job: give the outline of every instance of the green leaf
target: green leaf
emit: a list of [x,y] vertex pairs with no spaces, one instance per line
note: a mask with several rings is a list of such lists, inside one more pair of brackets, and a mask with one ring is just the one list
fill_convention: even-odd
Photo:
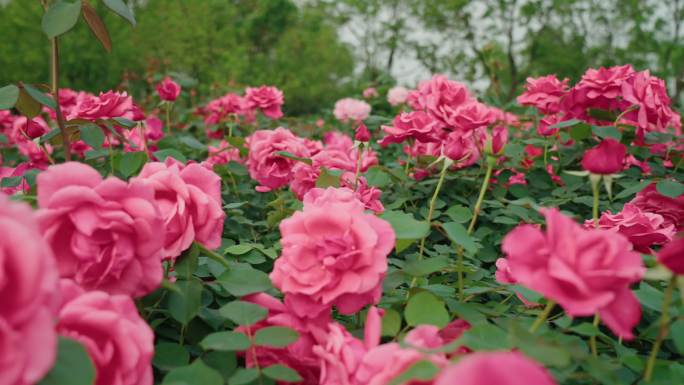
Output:
[[24,88],[19,89],[19,95],[15,105],[15,108],[23,115],[31,119],[40,114],[42,108],[41,104],[28,94]]
[[439,256],[437,257],[429,258],[418,260],[414,260],[407,262],[402,270],[406,273],[412,276],[426,276],[430,274],[441,270],[445,268],[449,265],[449,259],[445,256]]
[[0,187],[6,188],[19,186],[23,180],[23,176],[16,176],[12,177],[3,177],[0,181]]
[[582,120],[575,119],[571,119],[569,120],[563,121],[555,124],[549,127],[550,128],[564,128],[573,126],[584,122],[580,121]]
[[256,247],[252,244],[247,243],[245,244],[241,244],[233,245],[228,247],[224,250],[224,254],[241,255],[245,254],[250,251]]
[[676,198],[683,194],[684,194],[684,184],[669,179],[665,179],[657,183],[656,186],[657,191],[661,194],[671,198]]
[[206,150],[207,146],[192,136],[182,136],[178,138],[180,142],[193,149],[202,150]]
[[0,88],[0,110],[5,110],[14,107],[18,99],[19,95],[19,88],[14,85],[8,85]]
[[132,26],[136,26],[136,21],[134,16],[130,8],[121,0],[103,0],[104,4],[112,11],[128,21]]
[[674,342],[674,344],[680,354],[684,354],[684,319],[678,319],[670,325],[670,331],[671,337]]
[[298,382],[302,381],[302,377],[293,369],[280,364],[276,364],[262,369],[263,374],[267,377],[277,381],[288,382]]
[[223,379],[220,373],[208,366],[200,359],[196,359],[191,365],[182,367],[176,368],[169,372],[164,378],[162,385],[195,385],[199,384],[204,385],[223,385]]
[[79,128],[80,132],[80,137],[85,143],[89,145],[95,149],[100,149],[104,142],[105,136],[100,127],[96,125],[92,124],[87,124]]
[[382,170],[382,167],[378,166],[374,166],[369,168],[365,175],[366,180],[369,185],[379,187],[377,188],[382,188],[390,184],[392,180],[391,179],[390,175]]
[[423,324],[433,325],[442,328],[448,324],[450,320],[449,314],[446,309],[444,302],[428,291],[422,291],[415,294],[409,299],[404,312],[404,316],[409,326],[417,326]]
[[259,371],[255,368],[240,368],[229,378],[228,383],[230,385],[243,385],[248,384],[255,380],[259,377]]
[[412,214],[407,213],[400,211],[396,211],[388,210],[380,217],[389,222],[394,230],[397,239],[410,240],[416,240],[421,239],[429,234],[430,227],[426,221],[417,221]]
[[249,338],[243,333],[231,331],[221,331],[223,332],[218,332],[207,335],[200,343],[201,347],[206,350],[229,351],[243,351],[248,349],[250,345]]
[[181,345],[174,343],[163,342],[157,344],[155,347],[155,352],[153,362],[154,366],[162,370],[169,370],[187,365],[190,358],[188,351]]
[[385,312],[382,318],[382,336],[396,336],[399,332],[401,328],[401,321],[402,323],[401,315],[396,311],[392,309],[385,309]]
[[167,157],[171,157],[183,163],[187,163],[187,159],[182,153],[175,149],[164,149],[154,152],[153,154],[155,158],[159,159],[159,161],[163,162]]
[[115,117],[111,119],[116,122],[119,125],[123,126],[127,128],[131,128],[135,126],[136,122],[132,120],[126,118],[120,117]]
[[186,325],[197,315],[201,307],[201,303],[202,283],[195,279],[189,280],[179,280],[173,285],[178,288],[178,291],[171,291],[169,295],[168,306],[170,315],[179,322]]
[[454,205],[449,208],[445,213],[453,222],[461,223],[465,223],[469,221],[472,217],[472,213],[469,208],[461,205]]
[[197,269],[199,264],[198,260],[200,249],[197,243],[193,243],[190,248],[184,251],[176,260],[174,264],[174,270],[178,279],[183,280],[191,280],[193,275]]
[[485,321],[473,326],[469,329],[458,339],[458,343],[468,347],[474,350],[496,350],[509,349],[512,347],[506,332],[499,327]]
[[255,344],[259,346],[264,346],[278,348],[283,348],[295,342],[299,339],[299,333],[296,331],[288,327],[276,326],[271,327],[266,327],[258,330],[255,334]]
[[241,264],[230,268],[223,273],[217,278],[217,282],[226,290],[236,297],[240,297],[251,294],[265,291],[272,288],[271,282],[269,276],[265,273],[250,266],[245,264]]
[[322,166],[319,176],[316,181],[316,187],[322,188],[331,187],[340,187],[340,178],[341,174],[336,170],[329,170]]
[[592,129],[593,134],[603,139],[608,138],[612,138],[618,141],[622,140],[622,134],[616,127],[612,126],[593,126]]
[[651,184],[651,181],[647,179],[647,180],[629,187],[623,190],[618,194],[615,197],[616,201],[617,200],[629,197],[639,192]]
[[598,335],[599,331],[597,327],[590,323],[586,322],[585,322],[578,325],[574,326],[568,329],[578,334],[585,336],[594,336]]
[[81,2],[79,1],[72,3],[60,0],[52,2],[52,3],[43,16],[42,21],[42,28],[48,37],[49,38],[54,38],[68,31],[74,27],[77,22],[81,12]]
[[442,227],[447,234],[448,238],[455,244],[463,247],[467,252],[475,253],[479,246],[475,243],[470,235],[469,236],[465,227],[459,223],[453,222],[442,223]]
[[273,154],[277,155],[290,159],[300,161],[310,165],[312,164],[312,160],[307,158],[303,158],[286,151],[277,151]]
[[121,155],[121,159],[119,165],[119,170],[124,177],[127,178],[135,174],[140,170],[147,159],[147,154],[144,152],[125,152]]
[[91,360],[84,346],[80,343],[67,337],[59,336],[57,348],[57,356],[55,364],[47,374],[37,385],[62,385],[66,384],[73,385],[90,385],[94,384],[95,378],[95,369]]
[[52,97],[39,90],[28,84],[24,84],[23,87],[26,92],[31,97],[36,101],[41,104],[55,110],[57,106],[56,103]]
[[572,138],[577,141],[581,141],[581,140],[590,138],[592,134],[592,127],[585,123],[583,123],[572,126],[569,133]]
[[393,379],[388,385],[399,385],[416,382],[430,382],[439,372],[439,368],[432,362],[426,360],[422,360],[414,363],[400,375]]
[[238,325],[247,326],[251,325],[265,318],[268,314],[268,310],[256,304],[238,300],[228,303],[219,309],[219,314],[224,317],[229,319]]

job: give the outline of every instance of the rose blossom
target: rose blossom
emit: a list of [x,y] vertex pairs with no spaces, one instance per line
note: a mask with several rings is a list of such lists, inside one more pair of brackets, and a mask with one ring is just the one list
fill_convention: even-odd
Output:
[[302,139],[296,136],[288,129],[279,127],[274,130],[258,130],[246,138],[246,145],[250,151],[246,162],[250,176],[261,185],[256,187],[258,192],[265,192],[277,189],[289,183],[292,178],[292,169],[297,161],[275,154],[279,151],[285,151],[299,157],[306,158],[310,156],[309,150]]
[[278,119],[284,115],[280,107],[284,104],[284,99],[283,92],[277,88],[272,86],[262,86],[257,88],[249,87],[245,89],[245,103],[247,108],[253,110],[258,108],[267,117],[271,119]]
[[181,90],[181,86],[167,76],[156,87],[157,92],[161,100],[170,102],[174,102],[180,94]]
[[452,131],[447,137],[443,144],[444,148],[444,155],[455,162],[454,164],[456,168],[465,168],[475,163],[480,157],[480,152],[473,132],[464,133],[460,131]]
[[355,140],[361,142],[366,142],[370,141],[371,135],[368,129],[365,124],[362,123],[364,122],[360,122],[358,126],[356,127],[355,132]]
[[[644,253],[651,254],[651,245],[662,245],[672,240],[675,233],[673,224],[665,224],[665,220],[661,215],[643,211],[638,207],[633,204],[627,203],[619,213],[613,214],[609,211],[602,213],[600,218],[598,227],[602,229],[610,230],[623,235],[631,242],[635,250]],[[594,220],[586,220],[585,227],[590,228],[594,227]]]
[[37,198],[39,210],[39,222],[43,236],[54,250],[61,278],[71,278],[88,290],[102,290],[115,294],[125,294],[137,297],[143,296],[156,288],[162,279],[161,253],[164,243],[165,228],[163,218],[155,202],[153,188],[142,181],[134,180],[128,183],[114,177],[103,179],[96,170],[85,164],[74,162],[68,162],[48,168],[37,176]]
[[557,385],[556,381],[543,366],[525,356],[519,352],[478,352],[466,356],[456,363],[448,367],[440,373],[434,383],[436,385],[515,385]]
[[53,365],[56,356],[57,340],[54,328],[54,323],[58,302],[58,275],[52,251],[42,239],[34,213],[27,204],[12,202],[4,195],[0,193],[0,274],[0,371],[0,385],[31,385],[37,383]]
[[672,241],[660,250],[658,254],[658,261],[676,274],[680,275],[684,275],[684,236]]
[[447,124],[455,109],[464,104],[474,101],[466,86],[458,82],[450,80],[445,75],[434,75],[431,79],[420,83],[416,92],[409,94],[409,104],[414,109],[423,109],[441,122]]
[[224,140],[223,140],[216,146],[208,145],[208,156],[205,162],[212,170],[213,166],[227,164],[232,161],[238,163],[242,163],[243,161],[240,156],[240,153],[238,148],[232,146],[231,144]]
[[280,223],[282,251],[270,276],[275,286],[292,300],[293,311],[301,316],[312,315],[327,311],[334,305],[341,314],[353,314],[366,305],[376,303],[380,299],[382,288],[381,284],[387,269],[387,256],[394,247],[395,235],[389,223],[373,215],[364,213],[364,205],[354,197],[353,191],[346,189],[327,188],[322,195],[314,197],[307,194],[304,198],[304,208]]
[[447,125],[461,131],[471,131],[480,128],[484,128],[494,123],[497,119],[497,112],[484,104],[476,101],[470,101],[454,107],[447,105],[443,107],[445,113]]
[[409,90],[404,87],[396,86],[388,90],[387,99],[388,103],[392,106],[396,106],[405,103],[409,94]]
[[623,170],[625,162],[626,150],[626,146],[614,139],[610,138],[606,138],[600,142],[597,146],[585,151],[581,163],[583,169],[594,174],[600,174],[604,175],[617,173]]
[[70,280],[63,279],[61,283],[62,299],[57,330],[60,335],[72,338],[84,345],[95,367],[95,385],[150,385],[154,382],[151,362],[154,354],[154,333],[138,313],[135,304],[131,298],[125,295],[114,295],[99,291],[86,291]]
[[371,106],[367,103],[363,101],[351,98],[346,98],[336,101],[333,112],[335,117],[342,122],[346,122],[350,120],[355,122],[367,119],[371,111]]
[[681,135],[681,124],[679,121],[679,117],[671,108],[671,101],[667,93],[667,88],[664,80],[658,78],[650,75],[650,71],[646,71],[636,72],[622,84],[622,96],[627,103],[638,108],[624,115],[624,119],[628,121],[633,121],[637,127],[636,133],[638,140],[643,141],[645,133],[654,131],[659,132],[666,132],[669,127],[674,128],[677,135]]
[[643,211],[661,215],[664,219],[663,227],[670,224],[674,225],[677,231],[684,229],[684,195],[674,198],[667,197],[659,193],[656,188],[656,184],[652,183],[637,194],[635,198],[628,203],[635,205]]
[[440,142],[439,136],[440,124],[439,122],[423,111],[413,111],[411,112],[402,112],[394,118],[391,126],[381,125],[382,130],[386,136],[379,142],[383,147],[393,143],[400,143],[409,139],[414,139],[423,142]]
[[132,98],[125,92],[122,93],[111,91],[105,93],[101,93],[97,96],[86,94],[79,94],[77,102],[70,113],[65,116],[67,120],[79,119],[90,120],[106,120],[120,117],[132,120],[135,116],[135,108]]
[[631,244],[621,235],[610,231],[595,229],[584,229],[571,219],[563,215],[556,209],[543,209],[542,213],[546,219],[546,231],[543,232],[535,226],[527,224],[518,226],[505,237],[502,243],[502,249],[506,255],[511,277],[517,282],[543,294],[561,305],[570,316],[587,316],[598,313],[602,321],[619,336],[626,339],[633,338],[632,329],[639,321],[641,314],[640,303],[629,289],[629,285],[640,280],[645,271],[639,254],[631,251]]
[[185,166],[169,156],[164,163],[158,162],[146,163],[137,177],[132,179],[142,181],[153,187],[155,199],[165,223],[164,257],[175,259],[195,241],[199,243],[208,249],[215,249],[220,246],[225,216],[221,206],[221,180],[219,176],[197,163]]
[[525,92],[516,98],[518,104],[529,106],[534,106],[541,112],[545,114],[556,113],[559,109],[559,103],[560,99],[567,91],[569,79],[565,78],[562,82],[554,75],[548,75],[536,78],[529,77],[526,79]]
[[374,98],[372,97],[376,97],[379,95],[375,87],[369,87],[363,90],[363,97],[367,99]]
[[537,126],[537,133],[541,136],[552,136],[556,134],[561,129],[554,126],[564,120],[559,114],[551,114],[553,115],[548,115],[543,118],[539,122]]

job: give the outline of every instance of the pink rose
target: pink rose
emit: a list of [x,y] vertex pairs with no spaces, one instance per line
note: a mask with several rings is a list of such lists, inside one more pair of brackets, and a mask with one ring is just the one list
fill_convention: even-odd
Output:
[[674,198],[667,197],[659,193],[656,188],[656,184],[652,183],[638,193],[633,200],[629,202],[640,209],[644,212],[652,213],[661,215],[664,219],[663,226],[673,225],[678,232],[684,229],[684,195]]
[[333,113],[336,118],[342,122],[346,122],[350,120],[356,122],[367,119],[369,117],[371,110],[371,106],[367,103],[363,101],[351,98],[345,98],[337,101],[335,104]]
[[[633,204],[627,203],[619,213],[613,214],[609,211],[602,213],[599,222],[599,228],[613,231],[621,234],[627,238],[632,244],[635,250],[644,253],[648,254],[652,253],[651,245],[662,245],[671,241],[675,234],[674,225],[670,224],[665,225],[665,220],[661,215],[643,211],[638,207]],[[592,219],[585,222],[585,227],[590,228],[594,228],[594,223]]]
[[553,115],[548,115],[543,118],[539,122],[537,126],[537,133],[541,136],[553,136],[561,129],[553,126],[563,121],[563,118],[558,114],[551,114]]
[[405,103],[408,97],[409,90],[400,86],[396,86],[388,90],[387,99],[388,103],[392,106],[396,106]]
[[76,104],[70,113],[65,116],[67,120],[79,119],[90,120],[106,120],[119,117],[129,119],[135,118],[135,108],[132,98],[125,92],[121,93],[109,91],[98,96],[87,94],[79,94]]
[[165,230],[163,218],[155,202],[153,188],[138,179],[127,183],[114,177],[103,179],[96,170],[85,164],[74,162],[68,162],[49,168],[37,176],[39,219],[42,235],[54,250],[61,277],[73,279],[87,290],[101,290],[116,294],[124,294],[139,297],[154,291],[161,281],[163,273],[161,261]]
[[100,291],[86,291],[70,280],[61,281],[62,300],[57,327],[58,334],[77,340],[84,345],[95,367],[96,374],[95,385],[150,385],[154,382],[151,362],[154,354],[154,333],[147,324],[139,315],[132,299],[125,295],[114,295]]
[[387,256],[394,247],[395,235],[389,223],[370,214],[364,213],[364,205],[354,197],[353,192],[347,189],[329,188],[320,196],[310,200],[308,195],[304,197],[304,209],[295,213],[280,223],[282,251],[270,276],[275,286],[292,299],[295,312],[302,316],[321,312],[335,305],[341,314],[353,314],[366,305],[377,303],[381,295],[383,278],[387,269]]
[[292,169],[297,161],[275,154],[279,151],[285,151],[299,157],[306,158],[310,156],[309,149],[301,138],[297,137],[288,129],[279,127],[274,130],[259,130],[255,132],[246,139],[246,145],[250,151],[246,162],[250,177],[260,183],[256,191],[265,192],[277,189],[288,184],[292,178]]
[[244,116],[251,115],[251,109],[247,107],[247,104],[244,98],[234,93],[227,93],[227,94],[217,99],[212,100],[203,108],[199,109],[199,115],[203,116],[205,125],[215,125],[225,120],[232,115],[237,117],[239,115]]
[[443,107],[447,125],[463,132],[471,131],[480,128],[485,128],[497,121],[497,112],[484,104],[476,101],[470,101],[454,107],[447,105]]
[[[0,166],[0,181],[4,178],[8,178],[23,177],[27,171],[36,168],[27,162],[23,162],[15,167],[4,167]],[[26,180],[26,178],[22,178],[21,182],[17,186],[9,187],[1,187],[0,190],[3,193],[9,195],[13,195],[20,191],[25,192],[25,193],[30,191],[30,187]]]
[[596,147],[586,150],[581,161],[582,168],[594,174],[600,174],[605,175],[618,173],[624,169],[626,150],[626,146],[612,138],[608,138],[601,141]]
[[171,102],[175,102],[180,94],[181,90],[181,86],[167,76],[156,87],[157,92],[161,100]]
[[240,153],[238,148],[232,146],[231,144],[224,140],[222,140],[218,146],[208,146],[208,156],[205,162],[212,168],[216,165],[222,165],[227,164],[232,161],[238,163],[243,163]]
[[[444,354],[432,354],[424,353],[416,349],[408,348],[402,348],[397,342],[382,344],[368,351],[363,357],[362,361],[353,376],[353,385],[386,385],[407,370],[417,362],[427,360],[439,368],[446,367],[449,362]],[[427,382],[421,381],[411,381],[404,384],[407,385],[427,385],[432,384],[432,381]],[[428,348],[426,347],[420,346],[420,348]]]
[[400,143],[409,139],[414,139],[423,142],[440,142],[440,123],[428,114],[422,111],[415,111],[411,112],[402,112],[394,118],[391,126],[382,125],[381,127],[386,136],[379,142],[383,147],[391,143]]
[[445,75],[434,75],[430,80],[421,82],[418,87],[417,92],[409,94],[409,105],[414,109],[423,109],[444,124],[448,124],[453,111],[464,104],[474,101],[466,86],[458,82],[450,80]]
[[632,251],[630,243],[622,235],[603,230],[585,229],[555,209],[544,209],[542,212],[546,219],[546,233],[532,225],[520,225],[506,235],[502,243],[502,249],[506,255],[512,279],[521,284],[544,295],[560,304],[570,316],[587,316],[598,313],[605,324],[620,337],[627,339],[633,338],[632,329],[639,321],[641,314],[640,303],[629,289],[630,284],[640,280],[645,271],[639,254]]
[[247,108],[253,110],[258,108],[267,117],[271,119],[278,119],[284,115],[280,107],[284,104],[284,99],[283,92],[277,88],[272,86],[263,86],[256,88],[248,87],[245,91],[245,103]]
[[345,134],[338,131],[329,131],[324,134],[323,141],[324,146],[329,149],[334,148],[342,150],[346,150],[353,147],[353,141],[351,137]]
[[365,124],[362,123],[364,122],[360,122],[358,126],[356,127],[355,132],[355,140],[361,142],[366,142],[370,141],[371,135],[368,129]]
[[382,194],[382,191],[376,187],[369,185],[365,177],[359,176],[358,181],[355,181],[355,174],[350,172],[344,172],[340,178],[340,187],[350,189],[354,192],[357,199],[363,203],[365,208],[372,211],[376,214],[382,214],[384,211],[384,207],[380,199]]
[[49,370],[53,365],[56,354],[57,338],[54,329],[54,323],[58,302],[58,275],[52,251],[42,239],[34,213],[27,204],[11,202],[5,195],[0,194],[0,270],[0,368],[0,385],[32,385],[38,382]]
[[480,157],[480,151],[478,147],[477,140],[474,136],[474,132],[464,133],[460,131],[452,131],[447,137],[443,144],[444,148],[444,155],[455,162],[455,167],[460,168],[465,168],[475,163]]
[[543,366],[517,352],[478,352],[466,356],[455,364],[453,364],[441,372],[433,384],[437,385],[516,385],[557,385],[556,381]]
[[536,78],[529,77],[526,79],[525,92],[516,98],[518,104],[529,106],[534,106],[541,112],[545,114],[555,113],[559,111],[559,102],[561,98],[567,91],[569,79],[566,78],[561,81],[554,75],[548,75]]
[[201,244],[208,249],[215,249],[220,246],[225,216],[221,204],[221,180],[219,176],[199,164],[190,164],[186,166],[170,157],[164,163],[154,162],[145,164],[135,181],[141,181],[151,186],[154,190],[154,197],[165,223],[165,231],[163,255],[167,258],[175,259],[195,241]]
[[506,145],[508,142],[508,129],[504,126],[499,125],[493,128],[491,131],[487,130],[479,130],[475,132],[480,138],[480,142],[485,154],[496,156],[502,155]]
[[658,252],[658,261],[676,274],[680,275],[684,275],[684,237],[681,237],[669,243]]
[[150,115],[145,119],[144,123],[145,131],[144,129],[146,139],[153,141],[158,141],[164,136],[163,129],[164,124],[161,119],[160,119],[155,115]]
[[369,99],[375,97],[376,97],[379,95],[377,91],[374,87],[369,87],[363,90],[363,96],[365,99]]

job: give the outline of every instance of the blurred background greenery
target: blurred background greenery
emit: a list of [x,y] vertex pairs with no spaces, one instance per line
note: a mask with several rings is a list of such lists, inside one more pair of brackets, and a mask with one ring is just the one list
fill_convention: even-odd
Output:
[[[285,112],[293,115],[315,113],[325,109],[342,96],[359,94],[363,88],[373,85],[383,89],[395,83],[411,86],[432,73],[443,72],[469,84],[490,102],[505,106],[519,93],[527,76],[553,73],[577,80],[587,67],[630,63],[639,69],[648,68],[666,81],[675,103],[681,107],[684,97],[684,0],[254,0],[129,0],[139,24],[134,28],[96,3],[113,39],[113,52],[107,55],[82,22],[62,40],[62,85],[92,91],[126,87],[139,98],[151,93],[151,84],[170,72],[197,90],[194,97],[203,99],[249,85],[274,84],[284,90],[286,97]],[[0,85],[20,80],[33,83],[48,82],[48,43],[39,26],[43,11],[38,0],[0,0]]]

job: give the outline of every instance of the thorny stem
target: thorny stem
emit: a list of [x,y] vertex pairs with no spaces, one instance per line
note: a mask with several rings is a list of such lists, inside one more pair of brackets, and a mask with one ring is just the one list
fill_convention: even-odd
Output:
[[51,39],[51,63],[50,67],[51,79],[51,90],[56,106],[55,110],[56,114],[57,122],[61,134],[64,151],[64,157],[66,161],[71,161],[71,156],[70,139],[65,127],[64,117],[63,117],[59,101],[59,49],[58,38],[55,37]]
[[659,331],[649,357],[644,374],[644,378],[646,382],[650,382],[658,353],[662,344],[662,343],[667,336],[669,331],[669,325],[670,317],[669,310],[672,299],[672,296],[677,277],[673,275],[665,291],[662,305],[661,314],[659,321]]

